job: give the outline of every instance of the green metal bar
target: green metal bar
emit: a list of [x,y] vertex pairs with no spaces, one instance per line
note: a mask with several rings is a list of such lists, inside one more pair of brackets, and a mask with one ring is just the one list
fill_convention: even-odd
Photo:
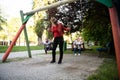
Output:
[[[26,41],[26,42],[28,53],[29,58],[33,57],[31,56],[31,52],[29,44],[27,32],[26,27],[24,29],[24,33]],[[21,16],[22,24],[25,22],[24,19],[23,11],[20,11]]]
[[112,0],[95,0],[103,4],[109,8],[112,8],[113,6]]

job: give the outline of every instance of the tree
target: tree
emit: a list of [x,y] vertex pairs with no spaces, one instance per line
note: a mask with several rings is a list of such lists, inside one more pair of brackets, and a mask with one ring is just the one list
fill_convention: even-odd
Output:
[[[60,21],[64,23],[65,26],[67,26],[71,27],[71,34],[72,32],[81,31],[83,17],[85,16],[84,12],[89,8],[89,5],[85,3],[89,2],[87,1],[89,0],[82,0],[78,1],[75,1],[71,3],[65,4],[58,7],[54,8],[48,10],[48,14],[50,14],[50,16],[47,17],[51,17],[51,15],[52,15],[56,16]],[[61,0],[56,0],[59,1]]]
[[[57,11],[55,8],[50,10],[49,8],[48,13],[49,14],[51,15],[52,11],[55,10],[55,11],[52,15],[55,14],[56,18],[57,16],[59,20],[63,22],[65,26],[70,26],[71,28],[71,33],[74,32],[79,31],[85,33],[87,32],[89,34],[88,38],[90,39],[90,38],[95,41],[100,41],[101,45],[102,44],[109,40],[111,37],[111,28],[110,23],[109,16],[108,12],[107,7],[106,7],[103,5],[94,1],[83,0],[77,1],[76,1],[72,3],[65,4],[58,7],[57,6]],[[58,1],[60,0],[55,0]],[[105,42],[103,42],[104,40]]]
[[0,30],[4,29],[2,28],[2,24],[6,24],[6,19],[2,16],[1,12],[1,8],[0,11]]
[[[38,37],[38,44],[41,43],[42,40],[42,35],[43,35],[44,30],[46,30],[46,27],[50,25],[48,20],[46,20],[47,14],[46,14],[46,11],[37,12],[37,14],[34,15],[34,23],[35,23],[35,29],[34,30],[35,30],[35,32],[37,34]],[[33,1],[33,9],[38,8],[40,6],[40,7],[47,6],[48,5],[48,3],[50,1],[50,2],[53,2],[54,0],[42,0],[41,2],[40,0],[35,0]],[[50,36],[50,39],[52,36],[51,36],[51,33],[47,33]],[[41,6],[40,5],[41,5]]]
[[112,38],[110,21],[109,17],[109,13],[107,7],[106,7],[103,5],[94,1],[82,0],[80,1],[75,1],[75,2],[63,5],[57,8],[58,12],[57,11],[55,15],[59,18],[58,19],[61,21],[66,25],[69,25],[70,26],[72,30],[71,29],[71,33],[74,32],[78,31],[82,32],[84,36],[83,37],[88,40],[98,41],[101,43],[99,44],[104,44]]
[[[48,15],[51,15],[49,16],[48,17],[48,21],[50,17],[53,13],[56,14],[55,13],[57,12],[55,8],[57,6],[61,6],[59,5],[64,4],[68,2],[69,4],[69,2],[73,2],[77,0],[66,0],[62,2],[62,1],[52,5],[48,6],[46,6],[42,7],[42,5],[44,5],[44,2],[45,1],[45,2],[48,1],[48,4],[45,5],[48,5],[49,3],[49,0],[45,0],[42,1],[41,3],[39,0],[34,0],[33,8],[35,8],[40,5],[41,5],[41,7],[40,9],[34,10],[28,13],[25,14],[27,14],[36,12],[40,11],[44,9],[44,10],[47,9],[48,9]],[[40,14],[41,13],[37,13],[36,15],[35,13],[35,22],[37,22],[38,19],[43,19],[45,17],[41,17]],[[57,1],[56,2],[59,0],[52,0],[53,2]],[[62,19],[60,20],[64,20],[66,19]],[[52,13],[49,12],[52,11]],[[54,7],[54,8],[53,9],[53,7]],[[36,17],[37,16],[39,17]],[[35,23],[35,24],[36,24],[37,23]],[[48,23],[48,25],[49,25],[49,24]],[[66,24],[65,23],[65,25],[66,25]],[[75,24],[75,26],[76,26],[76,25]],[[43,3],[43,4],[42,4],[42,3]],[[54,11],[54,12],[53,12],[53,11]]]
[[45,28],[44,27],[44,20],[41,20],[37,21],[35,28],[35,31],[38,37],[42,37],[42,33]]
[[89,38],[87,40],[91,39],[89,40],[99,41],[101,45],[102,44],[105,44],[108,40],[109,42],[110,38],[112,38],[110,21],[109,17],[109,13],[106,6],[105,6],[101,4],[96,2],[91,2],[93,3],[91,7],[90,6],[89,10],[85,12],[86,16],[84,19],[83,25],[84,27],[83,26],[84,30],[83,28],[84,37],[85,37]]

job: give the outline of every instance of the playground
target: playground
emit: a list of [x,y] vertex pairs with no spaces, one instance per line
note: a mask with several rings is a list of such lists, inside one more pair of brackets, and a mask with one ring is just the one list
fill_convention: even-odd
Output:
[[[25,59],[15,60],[11,62],[1,63],[0,66],[0,80],[86,80],[86,78],[90,75],[95,72],[102,63],[104,59],[105,58],[98,58],[97,55],[88,55],[82,54],[79,56],[75,56],[72,54],[64,54],[63,64],[57,64],[57,62],[53,64],[50,63],[51,58],[51,54],[44,54],[40,53],[42,54],[33,55],[33,57],[28,59],[29,58]],[[57,54],[57,59],[59,55],[60,54]]]
[[[51,56],[50,54],[46,55],[45,54],[33,55],[32,57],[29,43],[29,42],[26,29],[26,25],[30,17],[32,17],[35,13],[58,6],[68,3],[71,3],[78,0],[63,0],[65,1],[60,1],[50,5],[37,9],[34,10],[26,13],[21,10],[20,12],[22,24],[18,31],[16,35],[13,39],[12,42],[6,51],[2,58],[2,62],[0,64],[0,80],[86,80],[88,76],[95,72],[97,72],[96,71],[102,63],[104,59],[102,58],[100,58],[96,55],[86,55],[82,54],[79,56],[75,56],[72,54],[64,54],[64,57],[62,65],[57,64],[57,62],[53,64],[50,64]],[[107,7],[108,7],[109,14],[112,28],[113,39],[114,41],[115,50],[118,69],[118,76],[120,77],[120,56],[119,52],[120,52],[119,48],[120,46],[120,31],[119,14],[119,8],[118,4],[114,5],[113,4],[112,0],[108,0],[107,2],[103,0],[96,0],[96,1],[101,3]],[[8,57],[21,33],[23,31],[24,29],[24,31],[28,53],[29,58],[25,59],[23,58],[20,60],[10,62],[6,62],[7,58]],[[117,0],[116,0],[117,2],[119,1]],[[2,63],[3,62],[5,63]]]

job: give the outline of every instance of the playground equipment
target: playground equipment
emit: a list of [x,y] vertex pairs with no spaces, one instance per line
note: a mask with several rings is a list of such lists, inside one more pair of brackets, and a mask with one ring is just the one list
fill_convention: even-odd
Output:
[[[120,20],[119,18],[120,18],[120,14],[118,13],[120,13],[120,5],[117,5],[120,3],[120,0],[113,0],[115,1],[118,3],[118,4],[115,5],[112,1],[112,0],[95,0],[103,4],[108,7],[110,16],[111,23],[112,27],[112,31],[114,40],[116,55],[117,60],[118,70],[119,80],[120,78],[120,48],[119,50],[120,46]],[[23,13],[23,11],[20,11],[22,21],[22,25],[18,31],[16,35],[12,41],[11,45],[9,47],[5,53],[2,59],[2,62],[5,62],[14,45],[15,43],[22,31],[24,29],[25,38],[26,38],[27,47],[29,55],[30,58],[31,56],[31,52],[29,46],[28,37],[27,39],[26,24],[27,22],[32,15],[34,15],[34,13],[44,10],[59,6],[64,4],[69,3],[76,1],[78,0],[62,0],[64,1],[59,1],[50,5],[34,10],[29,12]],[[23,17],[26,16],[26,18]],[[118,14],[119,16],[118,18]]]
[[[20,11],[20,14],[21,14],[22,26],[20,28],[17,33],[16,35],[12,41],[11,45],[8,48],[4,55],[3,55],[2,62],[5,62],[6,60],[9,55],[16,41],[17,41],[18,38],[20,35],[23,29],[24,29],[25,39],[26,39],[27,49],[28,50],[28,54],[30,58],[33,57],[31,56],[31,51],[29,46],[29,42],[28,42],[28,36],[27,37],[26,24],[30,17],[33,16],[36,12],[43,11],[43,10],[49,9],[54,7],[60,6],[60,5],[66,4],[66,3],[70,3],[78,0],[63,0],[63,1],[58,1],[59,2],[53,3],[54,4],[48,5],[48,6],[45,6],[41,8],[32,11],[34,11],[26,12],[26,13],[23,13],[23,11]],[[26,17],[25,16],[26,16]],[[25,17],[25,18],[24,18]]]
[[[120,24],[119,20],[120,20],[118,16],[119,14],[120,16],[119,11],[120,13],[120,5],[114,5],[116,4],[111,1],[113,0],[96,0],[99,2],[107,6],[109,10],[110,17],[112,28],[113,37],[114,41],[115,49],[117,62],[118,70],[118,75],[120,80],[120,48],[119,50],[120,46]],[[118,3],[120,3],[120,0],[114,0]]]

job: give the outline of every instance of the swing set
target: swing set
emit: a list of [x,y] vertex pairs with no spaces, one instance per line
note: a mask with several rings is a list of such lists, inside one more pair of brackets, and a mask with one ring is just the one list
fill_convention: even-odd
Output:
[[[29,45],[28,37],[26,27],[27,22],[31,16],[32,16],[37,12],[41,11],[55,7],[68,3],[71,3],[76,1],[78,0],[62,0],[64,1],[59,1],[50,5],[46,6],[43,7],[29,12],[23,13],[23,11],[20,11],[21,18],[22,24],[20,28],[16,34],[16,35],[12,41],[12,42],[8,48],[3,56],[2,61],[3,62],[5,62],[11,51],[15,43],[23,30],[24,30],[25,37],[27,46],[28,54],[28,55],[31,59],[32,55],[31,57],[31,51]],[[96,0],[96,1],[101,3],[105,5],[107,7],[108,7],[110,17],[112,28],[112,30],[114,42],[116,54],[117,63],[118,69],[118,73],[120,79],[120,48],[119,50],[120,46],[120,25],[118,17],[119,13],[118,15],[118,10],[117,10],[115,5],[113,4],[112,0]],[[119,3],[120,2],[119,0],[115,0]]]

